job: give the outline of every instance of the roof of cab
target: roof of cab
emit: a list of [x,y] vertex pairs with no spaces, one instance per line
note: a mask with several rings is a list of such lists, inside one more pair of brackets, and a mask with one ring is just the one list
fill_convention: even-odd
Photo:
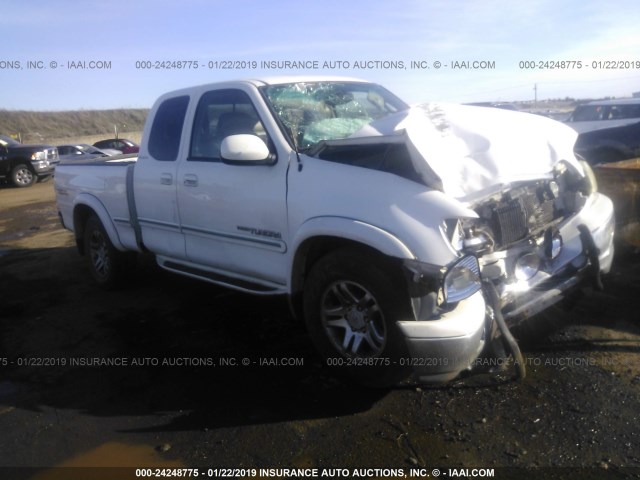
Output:
[[336,76],[322,76],[318,75],[314,76],[305,75],[303,76],[270,76],[245,80],[257,86],[268,85],[275,85],[291,83],[316,82],[360,82],[371,83],[365,80],[359,78]]
[[158,102],[167,98],[182,95],[188,95],[194,91],[199,91],[211,88],[221,87],[225,88],[240,84],[251,85],[257,87],[269,85],[275,85],[291,83],[318,82],[350,82],[371,83],[369,81],[357,78],[336,76],[310,76],[277,76],[247,79],[228,80],[217,82],[186,87],[164,93],[155,101]]

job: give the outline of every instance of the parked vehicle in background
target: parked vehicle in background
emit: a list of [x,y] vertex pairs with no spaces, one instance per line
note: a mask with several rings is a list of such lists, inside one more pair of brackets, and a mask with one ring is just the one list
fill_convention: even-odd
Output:
[[48,145],[25,145],[8,136],[0,135],[0,178],[4,178],[9,180],[15,187],[27,187],[32,185],[37,181],[49,178],[53,175],[56,165],[59,163],[58,152],[55,147]]
[[137,153],[139,152],[139,145],[132,141],[127,139],[105,139],[107,140],[102,140],[95,143],[92,145],[100,149],[110,149],[117,150],[124,154]]
[[592,169],[572,152],[577,134],[564,124],[537,116],[494,108],[431,104],[412,108],[381,86],[351,78],[283,77],[219,83],[169,92],[158,99],[147,118],[139,157],[61,164],[55,180],[57,204],[64,226],[73,231],[80,252],[86,255],[93,278],[106,288],[122,285],[136,251],[153,252],[160,267],[180,274],[259,295],[288,295],[294,314],[305,321],[311,338],[328,365],[366,384],[390,385],[413,373],[422,382],[443,382],[473,368],[481,354],[503,358],[506,347],[524,369],[524,361],[508,328],[546,309],[583,285],[600,285],[600,274],[609,271],[613,257],[614,214],[611,199],[597,192]]
[[568,119],[567,123],[579,133],[596,129],[603,129],[621,126],[636,122],[640,122],[640,99],[631,99],[607,100],[594,101],[584,104],[578,105]]
[[624,99],[620,100],[593,101],[576,107],[566,123],[576,130],[579,134],[575,147],[576,152],[585,158],[592,165],[619,161],[634,158],[640,156],[640,99]]
[[120,150],[105,148],[100,148],[102,149],[98,149],[102,152],[107,156],[111,156],[122,155],[122,153]]
[[[61,161],[68,160],[85,160],[93,158],[109,156],[113,155],[91,145],[85,144],[73,144],[69,145],[59,145],[57,146],[59,157]],[[114,152],[120,152],[114,150]]]

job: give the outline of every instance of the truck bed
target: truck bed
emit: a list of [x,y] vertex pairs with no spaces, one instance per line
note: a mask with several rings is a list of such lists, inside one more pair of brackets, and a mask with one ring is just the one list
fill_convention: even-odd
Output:
[[119,165],[135,163],[138,158],[138,154],[124,154],[111,156],[99,157],[94,158],[89,160],[78,161],[70,160],[65,160],[61,161],[59,165],[63,165],[67,166],[72,165],[81,165],[85,166],[88,165],[92,166],[99,165]]
[[81,201],[91,206],[98,215],[106,229],[116,233],[119,242],[114,242],[117,248],[137,249],[132,227],[131,228],[127,184],[127,171],[133,168],[138,158],[138,154],[128,154],[109,157],[101,157],[86,161],[77,162],[71,161],[63,162],[56,168],[55,177],[55,187],[58,199],[58,205],[64,226],[73,231],[74,226],[73,215],[74,206]]

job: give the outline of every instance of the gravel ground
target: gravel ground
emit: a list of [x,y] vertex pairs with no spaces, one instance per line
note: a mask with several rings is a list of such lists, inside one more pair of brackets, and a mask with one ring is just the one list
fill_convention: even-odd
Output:
[[[495,469],[493,478],[632,478],[640,475],[640,314],[640,254],[627,248],[618,254],[612,274],[605,278],[605,292],[589,292],[568,312],[553,316],[559,328],[547,337],[520,339],[527,365],[526,379],[514,382],[512,368],[500,374],[478,374],[437,387],[409,385],[389,390],[362,389],[334,378],[317,359],[303,326],[291,319],[285,298],[252,297],[160,271],[149,257],[142,257],[128,289],[105,293],[94,286],[69,234],[58,225],[51,181],[28,189],[0,188],[0,478],[129,478],[136,478],[131,470],[83,470],[79,467],[105,466],[257,469],[256,476],[285,475],[292,472],[259,472],[260,468],[303,469],[344,469],[352,479],[357,472],[381,479],[431,475],[436,467],[443,477],[473,475],[472,469]],[[99,365],[104,358],[119,359],[120,365]]]

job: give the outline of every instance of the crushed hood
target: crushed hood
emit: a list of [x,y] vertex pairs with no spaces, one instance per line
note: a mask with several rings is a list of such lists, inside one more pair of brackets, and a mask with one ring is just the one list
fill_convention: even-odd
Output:
[[538,115],[483,107],[443,104],[424,104],[375,121],[356,132],[350,138],[384,136],[391,136],[404,133],[422,159],[439,178],[444,192],[462,201],[470,201],[504,184],[548,177],[557,163],[563,160],[576,166],[578,171],[582,171],[574,154],[573,149],[577,136],[576,131],[561,123]]

